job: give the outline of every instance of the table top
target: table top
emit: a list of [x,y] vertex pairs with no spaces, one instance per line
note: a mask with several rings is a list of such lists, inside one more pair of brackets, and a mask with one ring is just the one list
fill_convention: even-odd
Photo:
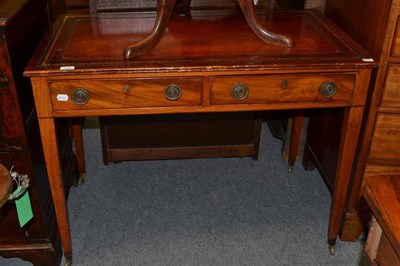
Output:
[[169,72],[192,71],[253,70],[290,67],[295,68],[307,67],[336,68],[371,66],[373,64],[368,53],[328,20],[317,9],[298,12],[271,12],[259,16],[260,23],[266,28],[274,33],[286,35],[294,40],[294,47],[290,48],[265,44],[254,34],[240,15],[236,13],[220,13],[214,12],[197,14],[190,17],[173,17],[170,22],[167,31],[153,51],[146,55],[129,60],[123,59],[123,52],[126,47],[145,38],[151,30],[155,21],[154,14],[141,15],[130,13],[106,15],[102,16],[76,15],[66,15],[59,20],[54,32],[46,38],[24,73],[29,76],[65,74],[65,66],[69,74],[80,73],[95,74],[102,73]]

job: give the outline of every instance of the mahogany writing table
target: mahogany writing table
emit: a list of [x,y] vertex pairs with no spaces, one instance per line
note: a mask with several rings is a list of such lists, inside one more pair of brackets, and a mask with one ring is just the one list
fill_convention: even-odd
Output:
[[155,18],[151,15],[125,14],[114,14],[98,17],[67,15],[60,20],[51,37],[41,45],[25,72],[32,82],[46,161],[66,262],[72,262],[72,250],[67,207],[63,187],[55,126],[55,119],[74,117],[149,114],[216,112],[238,112],[272,110],[298,110],[322,108],[342,108],[344,112],[339,155],[329,221],[328,242],[333,247],[337,238],[359,134],[373,61],[364,50],[318,12],[313,10],[304,12],[272,13],[260,15],[261,22],[268,29],[292,37],[295,46],[290,48],[265,44],[257,38],[239,14],[219,14],[215,12],[194,14],[190,17],[173,17],[162,40],[149,54],[130,60],[123,60],[123,49],[149,35]]

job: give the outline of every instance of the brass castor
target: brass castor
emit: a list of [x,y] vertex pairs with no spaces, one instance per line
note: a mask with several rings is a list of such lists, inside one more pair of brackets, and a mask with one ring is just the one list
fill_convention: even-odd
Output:
[[329,248],[329,253],[332,255],[336,254],[335,253],[335,246],[331,246],[331,245],[327,248]]
[[288,168],[288,172],[291,173],[293,172],[293,168],[295,168],[293,166],[289,166]]
[[67,261],[64,265],[65,266],[71,266],[72,265],[72,261],[71,260]]
[[77,187],[81,185],[85,182],[86,178],[86,172],[82,173],[81,173],[78,179],[75,179],[73,183],[74,186]]

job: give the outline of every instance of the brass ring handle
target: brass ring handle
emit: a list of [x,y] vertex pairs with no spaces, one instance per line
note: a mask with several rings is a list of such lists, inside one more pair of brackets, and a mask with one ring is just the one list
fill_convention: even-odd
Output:
[[334,96],[336,93],[336,84],[334,82],[330,81],[324,81],[320,87],[320,94],[323,96],[328,98]]
[[72,95],[72,99],[74,103],[78,105],[82,105],[86,104],[89,100],[90,96],[89,91],[83,88],[77,88],[73,91]]
[[164,90],[164,95],[167,100],[172,101],[176,101],[180,99],[182,95],[182,91],[180,87],[174,84],[170,84],[166,86]]
[[231,90],[231,94],[234,99],[240,101],[246,99],[249,93],[249,89],[248,88],[244,83],[237,83],[235,84],[234,84]]

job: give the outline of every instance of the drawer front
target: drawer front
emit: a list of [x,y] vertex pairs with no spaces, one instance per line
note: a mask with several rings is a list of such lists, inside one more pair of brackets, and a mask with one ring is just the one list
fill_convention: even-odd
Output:
[[395,34],[393,43],[392,52],[392,56],[400,57],[400,17],[398,17],[397,21]]
[[374,132],[372,137],[370,150],[369,157],[371,159],[386,159],[392,161],[400,161],[400,115],[392,114],[378,114],[376,120]]
[[76,110],[123,108],[157,107],[178,106],[185,106],[200,105],[202,101],[202,78],[166,78],[164,79],[143,79],[121,80],[108,80],[80,81],[80,80],[56,82],[50,83],[50,89],[53,111]]
[[[236,104],[240,103],[247,104],[251,103],[258,104],[276,102],[315,102],[338,101],[351,101],[353,97],[353,92],[356,79],[356,74],[339,74],[313,75],[309,74],[305,75],[295,74],[290,75],[251,75],[235,76],[211,77],[211,103],[216,105],[221,104]],[[323,96],[320,89],[324,86],[324,93],[329,93]],[[333,85],[336,91],[332,91]],[[333,92],[332,97],[328,94]],[[247,90],[247,94],[243,90]]]
[[400,107],[400,65],[398,64],[392,64],[394,65],[389,65],[388,68],[385,82],[384,89],[381,101],[381,106],[384,107]]

